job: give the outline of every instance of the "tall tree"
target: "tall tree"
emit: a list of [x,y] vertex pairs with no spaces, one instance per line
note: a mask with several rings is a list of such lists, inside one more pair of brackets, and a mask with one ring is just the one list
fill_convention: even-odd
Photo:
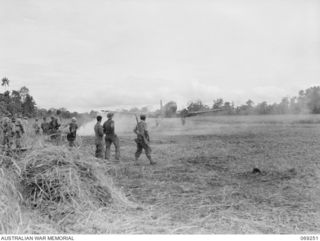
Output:
[[26,97],[25,101],[22,104],[22,106],[23,110],[22,110],[24,115],[30,116],[30,117],[35,115],[36,111],[36,104],[34,100],[33,101],[33,97],[28,94]]
[[9,79],[7,77],[3,77],[5,78],[2,78],[2,84],[0,85],[4,86],[8,86],[9,84]]
[[6,91],[8,87],[9,86],[9,82],[10,82],[8,78],[7,77],[3,77],[1,81],[1,85],[5,87]]

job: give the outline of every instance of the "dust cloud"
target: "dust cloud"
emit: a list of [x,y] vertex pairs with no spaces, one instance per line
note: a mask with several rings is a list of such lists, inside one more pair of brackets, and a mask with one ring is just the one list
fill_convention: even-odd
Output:
[[[191,118],[187,118],[184,126],[180,118],[147,118],[146,122],[151,135],[183,135],[210,134],[217,133],[224,124],[219,123],[219,124],[214,121],[212,117],[209,119],[205,119],[197,117],[193,117]],[[134,115],[115,114],[113,118],[115,122],[115,130],[116,134],[125,136],[130,135],[134,135],[133,130],[137,124],[136,119]],[[78,135],[83,136],[94,136],[94,125],[96,124],[96,120],[90,121],[79,128]],[[103,116],[102,124],[108,119]]]

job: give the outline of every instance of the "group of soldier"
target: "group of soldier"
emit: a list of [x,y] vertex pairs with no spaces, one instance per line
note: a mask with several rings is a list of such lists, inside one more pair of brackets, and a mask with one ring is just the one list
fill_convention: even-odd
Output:
[[[115,159],[118,160],[120,159],[120,152],[119,139],[115,132],[115,124],[113,118],[113,113],[109,112],[107,115],[107,120],[102,124],[102,116],[96,116],[97,122],[94,127],[95,135],[95,144],[96,148],[95,155],[98,158],[104,158],[108,160],[110,159],[110,148],[112,144],[115,146]],[[134,133],[138,136],[135,140],[137,145],[137,149],[135,153],[135,161],[138,160],[143,150],[144,150],[147,157],[151,165],[156,164],[156,163],[151,156],[150,139],[147,127],[146,120],[146,116],[142,114],[140,117],[140,121],[137,120],[137,124],[134,129]],[[103,156],[104,141],[105,143],[105,152]]]
[[[42,129],[42,134],[46,136],[49,136],[50,140],[59,142],[61,137],[61,132],[59,128],[62,126],[60,119],[54,116],[51,116],[51,121],[47,123],[47,118],[43,116],[43,120],[41,124],[40,125],[38,119],[35,119],[35,123],[33,124],[33,128],[35,132],[36,135],[40,135]],[[69,131],[67,135],[67,139],[71,147],[75,146],[76,133],[78,128],[77,121],[75,117],[73,117],[68,125],[69,127]]]
[[14,145],[17,150],[22,148],[21,147],[21,139],[23,135],[25,132],[22,122],[22,118],[21,117],[17,118],[8,116],[3,118],[2,118],[0,126],[1,132],[2,142],[1,140],[2,146],[2,150],[6,153],[10,153]]
[[[9,115],[0,119],[0,128],[1,144],[3,152],[7,155],[11,155],[13,150],[19,151],[23,149],[22,147],[21,140],[25,132],[25,128],[28,123],[28,117],[23,118],[20,116],[16,117],[16,116]],[[61,124],[58,118],[54,116],[51,116],[51,119],[48,123],[46,117],[43,118],[41,125],[38,118],[36,118],[32,126],[35,135],[42,135],[47,136],[51,140],[58,140],[61,136],[61,132],[59,129]],[[71,123],[67,125],[69,125],[69,133],[67,134],[67,138],[70,146],[75,146],[76,133],[78,126],[76,122],[76,118],[72,118]]]
[[[113,119],[114,114],[110,112],[107,115],[107,120],[102,124],[102,116],[96,116],[97,122],[94,127],[95,137],[95,156],[98,158],[104,158],[108,160],[110,159],[110,150],[112,143],[115,147],[115,158],[118,162],[120,158],[120,142],[118,137],[115,132],[115,123]],[[25,130],[24,126],[27,124],[27,120],[20,117],[19,118],[11,117],[4,117],[0,122],[0,130],[2,133],[2,148],[6,153],[10,153],[14,149],[18,151],[22,149],[21,140],[22,136],[25,134]],[[142,114],[140,117],[140,121],[137,120],[137,124],[133,130],[137,137],[135,140],[137,147],[135,154],[135,161],[138,160],[143,150],[144,150],[147,157],[151,165],[156,164],[156,162],[152,159],[151,154],[150,139],[146,121],[146,116]],[[61,135],[60,126],[61,128],[61,123],[57,117],[51,116],[50,122],[47,122],[47,118],[43,116],[43,120],[40,125],[38,117],[36,119],[32,126],[35,135],[42,135],[46,136],[53,141],[60,139]],[[78,127],[76,118],[74,116],[68,125],[69,131],[67,135],[67,139],[70,147],[75,147],[76,134]],[[105,152],[103,152],[105,146]]]

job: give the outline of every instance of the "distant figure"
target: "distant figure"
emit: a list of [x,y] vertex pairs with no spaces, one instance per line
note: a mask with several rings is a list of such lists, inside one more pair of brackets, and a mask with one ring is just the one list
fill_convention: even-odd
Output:
[[38,121],[38,117],[37,119],[36,117],[35,122],[33,125],[33,129],[34,129],[36,135],[40,135],[40,126]]
[[105,135],[106,150],[105,151],[105,159],[109,160],[110,158],[110,152],[111,144],[113,143],[115,147],[115,153],[116,151],[115,158],[117,160],[121,159],[120,158],[120,148],[119,139],[115,133],[115,127],[113,119],[112,121],[113,113],[108,113],[107,116],[108,120],[103,124],[103,131]]
[[47,121],[46,117],[43,117],[43,122],[41,124],[42,133],[45,135],[47,135],[49,131],[49,123]]
[[160,125],[158,117],[156,120],[155,118],[156,127],[158,127]]
[[181,120],[182,125],[185,125],[186,121],[186,119],[184,115],[183,117],[182,115]]
[[22,145],[21,144],[21,139],[23,134],[25,133],[24,128],[20,119],[18,119],[15,124],[15,142],[16,148],[17,150],[21,149]]
[[95,157],[99,158],[103,158],[103,137],[104,133],[103,132],[103,128],[101,124],[102,118],[101,116],[96,116],[97,122],[94,127],[95,135],[95,144],[96,146]]
[[70,148],[71,147],[75,146],[76,134],[76,132],[78,128],[77,121],[75,117],[73,117],[70,124],[69,125],[69,133],[67,135],[67,139],[69,143]]
[[148,131],[146,121],[145,123],[146,117],[145,115],[140,115],[140,122],[138,122],[133,132],[137,134],[137,139],[136,137],[135,141],[137,145],[137,149],[135,155],[135,161],[137,161],[140,156],[142,152],[142,150],[145,150],[145,153],[151,165],[156,164],[156,162],[152,160],[151,153],[152,150],[151,149],[149,143],[150,143],[150,139]]

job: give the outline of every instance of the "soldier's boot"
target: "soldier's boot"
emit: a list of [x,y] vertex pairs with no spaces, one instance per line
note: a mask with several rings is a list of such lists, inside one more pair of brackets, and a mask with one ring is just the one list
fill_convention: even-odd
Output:
[[137,162],[139,158],[140,154],[136,153],[135,154],[135,160],[133,161]]
[[115,159],[118,161],[120,160],[120,152],[119,147],[116,147]]
[[141,143],[140,145],[137,141],[137,149],[135,153],[135,162],[137,162],[141,154],[143,149],[141,145]]
[[152,159],[151,155],[148,154],[147,157],[149,159],[150,163],[150,165],[154,165],[157,163]]
[[118,137],[116,135],[113,139],[113,143],[115,147],[115,158],[118,162],[120,159],[120,142]]
[[106,160],[110,160],[110,154],[111,156],[110,151],[110,146],[108,147],[107,145],[105,152],[105,158]]

